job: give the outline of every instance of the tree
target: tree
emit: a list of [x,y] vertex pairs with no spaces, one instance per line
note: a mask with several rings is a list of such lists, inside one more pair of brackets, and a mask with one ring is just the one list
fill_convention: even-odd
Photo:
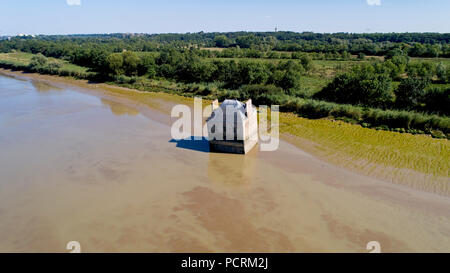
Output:
[[396,48],[391,50],[386,53],[386,58],[387,60],[392,59],[397,56],[408,57],[408,53],[405,51],[399,48]]
[[269,77],[269,72],[267,68],[263,63],[259,62],[250,62],[247,61],[243,62],[239,62],[239,74],[241,86],[243,84],[262,84],[266,83],[266,82]]
[[434,57],[439,57],[439,53],[441,52],[441,48],[440,45],[427,45],[426,47],[427,49],[425,55],[427,57],[436,58]]
[[432,113],[436,113],[440,115],[445,115],[450,116],[450,88],[445,89],[439,88],[431,88],[425,94],[423,99],[424,109]]
[[203,60],[196,56],[190,55],[182,62],[177,65],[176,72],[176,76],[179,80],[187,82],[207,82],[211,81],[211,77],[215,72],[216,68],[214,64],[208,61]]
[[278,66],[274,69],[268,82],[273,84],[284,89],[284,90],[288,91],[292,89],[298,89],[300,86],[300,82],[301,76],[305,70],[302,65],[298,62],[291,60],[283,62],[280,62]]
[[122,53],[123,61],[123,67],[126,75],[130,76],[134,76],[138,74],[138,68],[140,64],[141,60],[140,59],[136,54],[136,53],[130,51],[126,51]]
[[120,75],[124,73],[123,66],[123,62],[124,62],[122,54],[118,53],[116,53],[108,56],[106,61],[108,65],[109,70],[112,74],[116,75]]
[[303,67],[306,71],[308,71],[312,70],[313,66],[313,62],[311,57],[307,54],[303,54],[300,59],[300,61]]
[[242,86],[239,90],[239,99],[245,100],[251,98],[254,103],[261,105],[280,104],[280,100],[286,93],[279,87],[272,85],[261,85],[257,84],[255,85],[248,85]]
[[240,36],[236,39],[236,44],[242,48],[249,48],[253,45],[255,45],[259,44],[260,40],[253,34],[248,35]]
[[340,103],[360,105],[385,108],[391,104],[393,100],[392,82],[389,76],[385,73],[377,73],[374,66],[370,65],[363,65],[359,67],[356,67],[350,72],[339,75],[329,84],[322,90],[315,95],[316,98]]
[[449,83],[450,81],[450,67],[448,67],[444,64],[441,62],[437,65],[436,70],[436,74],[439,80],[443,83]]
[[396,55],[391,58],[386,60],[382,63],[382,69],[385,69],[392,79],[397,80],[401,79],[402,75],[403,74],[404,74],[407,67],[409,61],[409,57],[402,55]]
[[107,61],[108,55],[109,55],[107,51],[99,49],[95,49],[90,52],[90,60],[91,64],[87,67],[91,67],[96,71],[104,74],[104,73],[108,71],[108,65],[106,59]]
[[154,78],[156,75],[156,71],[157,67],[155,62],[155,58],[154,57],[147,54],[146,54],[141,57],[141,61],[138,70],[139,75],[148,75],[149,78]]
[[409,77],[417,77],[425,79],[431,79],[435,73],[435,68],[432,62],[420,62],[418,63],[413,63],[408,65],[406,69],[407,73]]
[[279,59],[281,58],[281,54],[278,52],[274,51],[270,51],[267,56],[267,58],[272,59]]
[[410,78],[403,79],[397,90],[395,91],[396,99],[396,103],[397,107],[407,109],[414,109],[418,107],[423,99],[426,93],[426,88],[430,85],[430,81],[427,79],[416,77],[408,77]]
[[343,60],[350,60],[352,57],[350,53],[346,51],[343,51],[341,55]]
[[427,49],[426,49],[425,45],[424,45],[420,43],[415,43],[411,49],[410,47],[409,54],[410,56],[417,57],[423,57],[425,54]]
[[278,86],[288,91],[290,90],[297,89],[300,87],[300,82],[301,76],[300,72],[291,69],[287,71],[286,71],[283,76],[281,80],[278,84]]
[[223,35],[218,35],[220,36],[216,36],[214,40],[217,47],[221,47],[222,48],[230,46],[231,42],[231,41],[227,36]]

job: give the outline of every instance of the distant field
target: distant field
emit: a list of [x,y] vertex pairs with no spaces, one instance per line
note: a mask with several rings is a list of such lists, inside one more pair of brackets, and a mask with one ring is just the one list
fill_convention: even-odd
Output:
[[[28,53],[18,52],[13,53],[0,53],[0,63],[16,65],[23,66],[27,66],[29,65],[34,54]],[[61,65],[61,70],[68,71],[76,73],[86,73],[90,72],[88,68],[72,64],[67,61],[59,59],[53,58],[48,58],[48,61],[57,63]]]
[[204,50],[215,51],[219,51],[219,52],[224,50],[224,48],[214,47],[204,47],[199,49]]
[[275,64],[280,62],[281,61],[285,61],[289,59],[275,59],[257,58],[240,58],[236,57],[232,58],[218,57],[220,58],[207,58],[205,59],[214,60],[218,60],[225,61],[234,60],[238,62],[241,61],[258,62],[269,63],[273,63]]
[[308,90],[308,93],[311,95],[319,91],[325,87],[331,80],[331,79],[325,77],[321,77],[316,75],[312,75],[310,76],[309,75],[301,77],[300,82],[300,88],[303,90]]
[[450,58],[414,58],[414,57],[410,59],[411,64],[412,63],[424,62],[439,63],[443,62],[442,63],[448,66],[450,66]]
[[352,66],[358,65],[362,63],[366,63],[369,61],[361,61],[357,60],[349,61],[327,60],[314,60],[313,62],[314,68],[310,74],[314,76],[319,79],[325,78],[330,80],[334,78],[338,74],[343,73],[350,70]]
[[0,60],[3,61],[8,61],[18,63],[23,65],[27,65],[30,63],[31,59],[34,55],[35,54],[27,53],[0,53]]

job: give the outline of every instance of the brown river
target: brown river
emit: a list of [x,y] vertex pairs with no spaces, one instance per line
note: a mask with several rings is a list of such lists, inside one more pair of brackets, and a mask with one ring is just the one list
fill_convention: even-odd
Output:
[[[329,164],[283,141],[276,152],[263,152],[256,150],[245,156],[239,155],[208,153],[208,142],[173,142],[170,136],[170,116],[161,111],[128,102],[105,91],[84,89],[80,87],[25,78],[8,77],[0,74],[0,252],[68,252],[65,245],[70,241],[79,241],[82,252],[368,252],[366,246],[369,241],[379,241],[382,252],[450,252],[450,197],[420,191],[363,176]],[[158,104],[165,103],[159,97]]]

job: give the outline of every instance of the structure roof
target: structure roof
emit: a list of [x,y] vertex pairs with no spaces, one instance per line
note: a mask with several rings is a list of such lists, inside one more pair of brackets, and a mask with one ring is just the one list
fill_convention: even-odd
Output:
[[232,100],[228,99],[224,101],[220,106],[221,107],[223,112],[225,113],[227,107],[234,107],[235,110],[239,110],[241,113],[245,115],[246,113],[246,105],[241,102],[237,100]]

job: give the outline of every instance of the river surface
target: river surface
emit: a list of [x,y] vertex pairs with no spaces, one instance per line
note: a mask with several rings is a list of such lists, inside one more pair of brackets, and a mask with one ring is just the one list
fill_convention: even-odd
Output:
[[69,241],[79,241],[83,252],[367,252],[366,246],[369,241],[379,241],[382,252],[450,252],[450,198],[420,191],[359,175],[324,162],[283,141],[276,152],[261,152],[256,149],[247,156],[209,153],[207,142],[173,142],[170,136],[170,116],[149,108],[145,109],[101,93],[24,78],[7,77],[0,74],[0,252],[67,252],[66,245]]

